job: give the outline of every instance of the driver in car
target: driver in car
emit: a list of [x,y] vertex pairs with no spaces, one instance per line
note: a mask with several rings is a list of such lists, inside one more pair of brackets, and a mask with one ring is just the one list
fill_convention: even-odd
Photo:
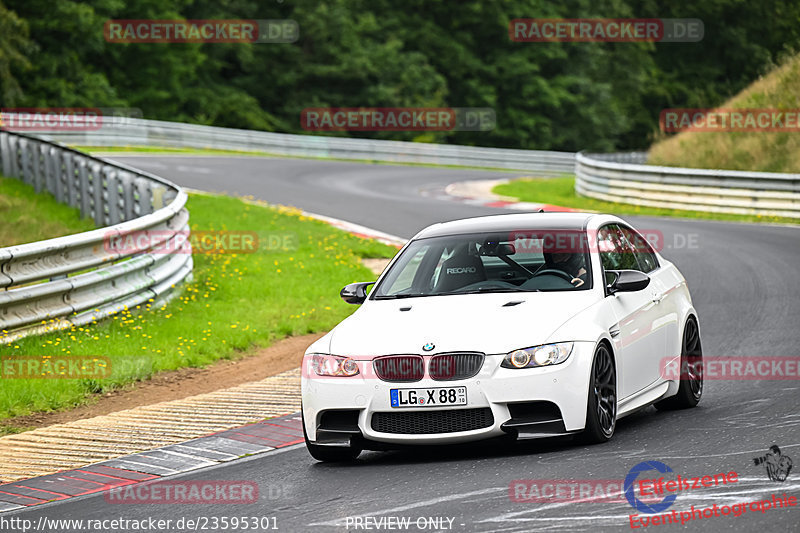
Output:
[[575,287],[581,287],[586,281],[587,272],[584,266],[584,255],[579,253],[569,253],[557,252],[549,255],[551,260],[546,268],[554,268],[562,271],[572,277],[571,282]]

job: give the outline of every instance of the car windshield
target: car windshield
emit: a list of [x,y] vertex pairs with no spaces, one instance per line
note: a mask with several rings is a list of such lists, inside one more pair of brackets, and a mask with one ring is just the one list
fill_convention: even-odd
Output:
[[391,299],[456,294],[503,292],[569,291],[591,289],[591,275],[584,230],[540,230],[466,234],[418,239],[408,245],[393,264],[373,293],[373,299]]

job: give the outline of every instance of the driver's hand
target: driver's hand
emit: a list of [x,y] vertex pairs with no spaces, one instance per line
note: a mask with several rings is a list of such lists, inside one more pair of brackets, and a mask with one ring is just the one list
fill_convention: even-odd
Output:
[[571,282],[575,287],[579,287],[583,285],[585,281],[577,277],[576,277],[572,279]]

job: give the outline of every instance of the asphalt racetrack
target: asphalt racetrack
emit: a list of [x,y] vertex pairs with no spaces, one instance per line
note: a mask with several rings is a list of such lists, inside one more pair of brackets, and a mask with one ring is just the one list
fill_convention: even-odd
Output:
[[[388,452],[364,452],[355,465],[316,464],[302,445],[179,476],[178,479],[254,480],[260,487],[261,501],[252,505],[125,505],[107,503],[102,494],[73,499],[4,515],[28,518],[130,519],[253,516],[274,518],[278,531],[353,531],[378,530],[375,523],[383,517],[410,518],[409,531],[565,531],[630,530],[633,507],[625,500],[598,502],[560,501],[545,503],[511,501],[519,480],[621,480],[639,462],[654,460],[668,464],[677,475],[695,477],[737,471],[738,483],[680,493],[669,512],[795,494],[800,487],[800,384],[795,380],[706,381],[701,405],[688,411],[660,412],[651,407],[620,421],[612,441],[588,448],[567,438],[515,443],[490,443]],[[688,281],[699,316],[705,356],[798,356],[800,349],[800,232],[796,228],[675,219],[623,217],[639,229],[663,231],[665,244],[662,254],[678,266]],[[252,196],[273,203],[293,205],[315,213],[332,216],[406,238],[430,223],[505,211],[445,199],[443,187],[455,181],[512,177],[516,174],[473,170],[254,157],[114,156],[117,160],[160,175],[184,187]],[[692,531],[798,531],[800,512],[797,506],[698,519],[685,524]],[[795,467],[785,482],[770,481],[763,466],[755,466],[753,458],[763,456],[773,443],[794,460]],[[648,531],[675,530],[681,525],[649,525]]]

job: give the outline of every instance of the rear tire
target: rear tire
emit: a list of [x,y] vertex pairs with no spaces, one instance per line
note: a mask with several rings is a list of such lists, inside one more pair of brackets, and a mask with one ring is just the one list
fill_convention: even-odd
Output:
[[617,401],[616,388],[616,375],[613,358],[610,350],[606,344],[602,343],[596,349],[593,360],[588,393],[586,422],[585,429],[581,435],[581,440],[586,443],[591,444],[606,442],[613,436],[616,422]]
[[315,444],[308,439],[303,415],[302,421],[304,438],[307,449],[311,456],[316,460],[322,462],[348,462],[353,461],[362,453],[362,448],[353,445],[347,446],[327,446]]
[[703,360],[699,329],[695,317],[690,317],[687,321],[684,331],[681,353],[681,362],[680,383],[677,395],[655,403],[655,407],[659,410],[671,410],[695,407],[699,403],[703,389]]

